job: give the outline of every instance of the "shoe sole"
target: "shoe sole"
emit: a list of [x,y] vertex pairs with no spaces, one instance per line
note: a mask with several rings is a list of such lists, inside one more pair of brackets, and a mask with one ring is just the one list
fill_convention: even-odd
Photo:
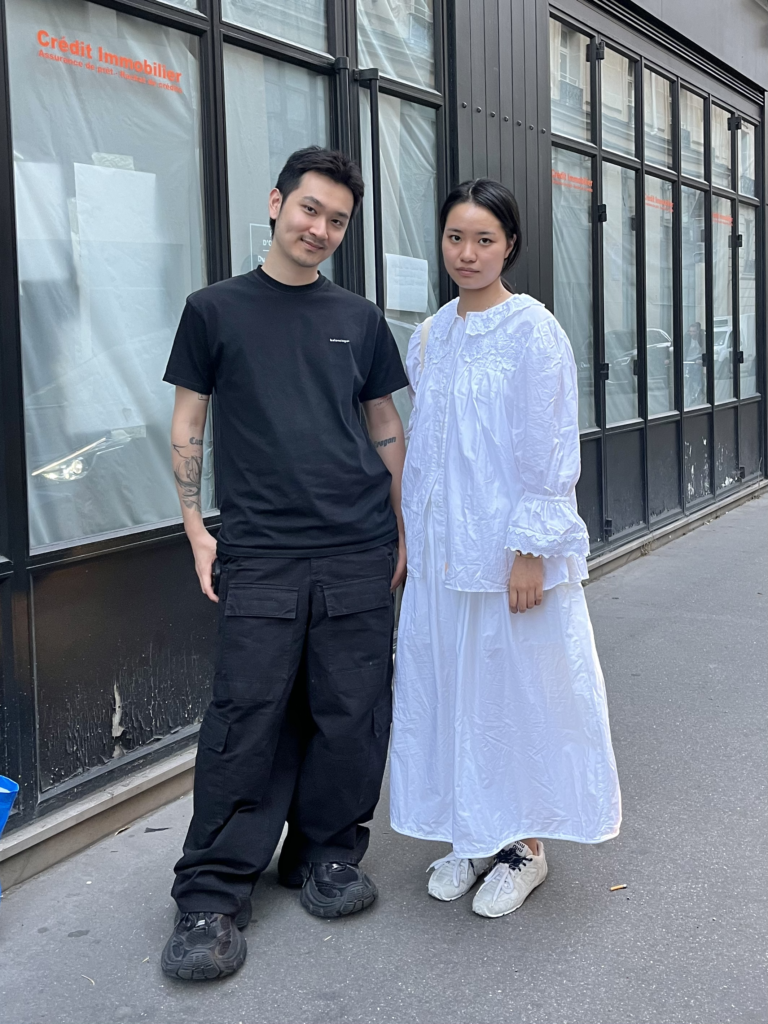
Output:
[[541,885],[548,875],[546,874],[536,883],[522,902],[509,910],[503,911],[497,914],[486,913],[476,909],[473,905],[472,909],[475,914],[490,919],[497,919],[503,916],[507,916],[514,912],[522,906],[530,895],[534,892],[537,887]]
[[301,904],[311,915],[327,919],[331,919],[349,915],[364,910],[374,902],[378,894],[376,887],[368,878],[368,886],[356,883],[352,885],[345,891],[341,901],[327,899],[317,892],[310,877],[302,889],[300,899]]
[[216,960],[208,949],[193,950],[178,963],[167,960],[165,948],[161,957],[161,968],[165,975],[186,981],[208,981],[228,976],[240,969],[247,957],[247,943],[238,930],[236,934],[241,938],[229,956]]
[[479,880],[479,875],[474,884],[462,893],[455,896],[448,897],[437,895],[428,888],[428,895],[442,902],[452,902],[457,900],[468,894],[472,890]]

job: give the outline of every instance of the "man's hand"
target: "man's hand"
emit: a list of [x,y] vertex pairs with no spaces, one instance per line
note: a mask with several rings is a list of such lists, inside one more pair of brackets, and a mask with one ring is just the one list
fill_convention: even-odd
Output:
[[512,613],[523,612],[541,604],[543,597],[543,559],[539,557],[528,557],[517,554],[515,558],[509,579],[509,608]]
[[406,575],[407,557],[406,547],[404,534],[401,530],[398,540],[398,556],[394,574],[391,583],[391,590],[393,593],[404,580]]
[[195,567],[202,591],[211,601],[218,603],[219,597],[213,592],[212,577],[212,568],[216,557],[217,543],[215,539],[204,527],[201,532],[196,532],[189,537],[194,557]]

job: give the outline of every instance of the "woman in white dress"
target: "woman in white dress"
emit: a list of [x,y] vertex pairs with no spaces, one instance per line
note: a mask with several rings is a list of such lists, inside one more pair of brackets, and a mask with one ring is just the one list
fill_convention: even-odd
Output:
[[412,336],[406,361],[414,399],[402,497],[409,568],[399,623],[391,761],[391,812],[393,828],[409,836],[452,843],[452,853],[432,864],[428,892],[440,900],[458,899],[486,875],[472,902],[476,913],[495,918],[515,910],[548,874],[542,838],[598,844],[619,834],[621,801],[609,727],[604,684],[582,586],[587,576],[588,533],[578,514],[575,491],[580,469],[576,368],[569,340],[553,316],[533,297],[508,292],[500,278],[521,251],[518,207],[510,191],[495,181],[480,179],[459,185],[446,200],[440,215],[443,260],[460,293]]

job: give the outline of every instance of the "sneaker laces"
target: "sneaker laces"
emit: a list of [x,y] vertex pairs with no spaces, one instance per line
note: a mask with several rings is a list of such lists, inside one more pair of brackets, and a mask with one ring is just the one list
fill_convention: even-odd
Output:
[[498,883],[493,895],[494,903],[503,892],[510,894],[514,891],[514,873],[521,870],[527,862],[532,862],[533,857],[521,855],[516,844],[496,854],[496,862],[493,868],[486,878],[486,883],[495,881]]
[[467,879],[468,871],[468,865],[471,863],[471,859],[459,858],[453,851],[447,855],[435,861],[427,867],[427,872],[433,869],[438,869],[444,865],[453,863],[453,885],[456,889]]

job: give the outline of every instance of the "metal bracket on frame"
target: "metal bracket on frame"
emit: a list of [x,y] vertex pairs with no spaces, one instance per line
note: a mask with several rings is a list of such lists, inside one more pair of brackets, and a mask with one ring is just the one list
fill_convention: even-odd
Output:
[[599,375],[602,380],[609,380],[610,364],[611,363],[605,362],[599,364],[598,369]]
[[354,79],[362,83],[368,83],[372,81],[378,81],[380,76],[379,68],[371,68],[367,69],[355,70],[353,74]]
[[739,115],[733,115],[728,118],[727,126],[729,131],[737,131],[741,129],[743,125],[743,118]]
[[598,204],[596,208],[597,220],[598,223],[605,222],[607,221],[607,208],[606,204]]
[[612,518],[604,518],[604,535],[606,539],[611,537],[613,533],[613,523]]
[[588,46],[588,51],[587,60],[591,62],[593,60],[601,60],[605,59],[605,42],[601,40],[602,41],[593,40]]

